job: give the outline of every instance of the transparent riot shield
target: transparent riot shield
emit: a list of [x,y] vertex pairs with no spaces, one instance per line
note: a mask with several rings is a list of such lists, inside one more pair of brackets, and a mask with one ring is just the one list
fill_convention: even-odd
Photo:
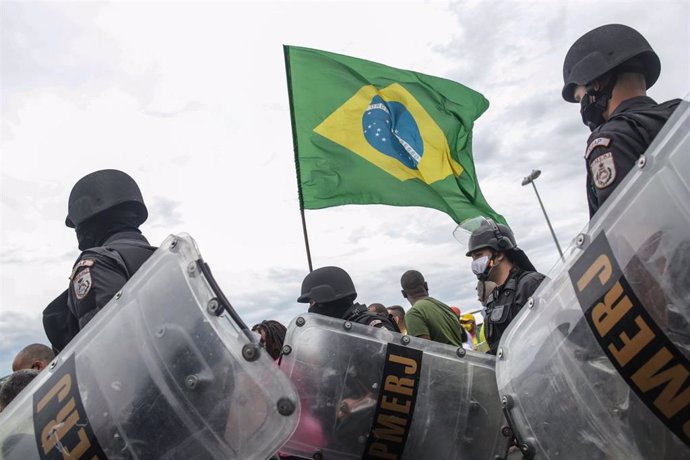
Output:
[[298,389],[301,400],[301,418],[296,432],[280,452],[316,459],[491,459],[504,454],[507,444],[494,373],[495,357],[371,327],[314,314],[305,314],[292,321],[286,336],[281,365]]
[[245,326],[217,287],[193,240],[188,235],[170,236],[115,297],[0,416],[0,446],[3,459],[185,459],[200,458],[265,460],[287,440],[297,425],[299,417],[299,401],[293,385],[268,355],[253,342]]
[[500,343],[497,364],[498,387],[508,415],[524,453],[538,458],[609,459],[690,459],[690,183],[690,104],[684,100],[639,162],[569,249],[564,265],[545,282],[514,321]]

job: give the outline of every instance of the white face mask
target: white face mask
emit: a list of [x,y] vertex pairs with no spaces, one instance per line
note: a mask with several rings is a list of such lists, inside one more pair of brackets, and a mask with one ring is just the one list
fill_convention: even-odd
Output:
[[488,265],[490,258],[487,256],[483,256],[479,258],[472,261],[471,266],[473,273],[478,276],[484,274],[487,270]]

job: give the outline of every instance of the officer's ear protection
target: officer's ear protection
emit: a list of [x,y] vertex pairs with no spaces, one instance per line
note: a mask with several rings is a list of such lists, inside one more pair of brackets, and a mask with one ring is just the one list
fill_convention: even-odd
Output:
[[508,249],[512,246],[512,241],[507,236],[503,235],[496,223],[491,219],[486,219],[490,226],[492,230],[497,241],[497,245],[500,251],[504,251]]

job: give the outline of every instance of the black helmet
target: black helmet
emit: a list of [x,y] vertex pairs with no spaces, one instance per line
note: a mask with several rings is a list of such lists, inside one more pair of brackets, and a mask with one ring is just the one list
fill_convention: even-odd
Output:
[[609,24],[594,29],[582,36],[571,46],[564,60],[563,71],[564,85],[561,96],[568,102],[577,102],[574,98],[574,88],[579,85],[586,85],[599,77],[616,68],[620,71],[632,71],[644,74],[646,81],[646,87],[650,88],[658,79],[660,72],[660,62],[658,57],[644,37],[633,28],[618,24]]
[[517,249],[517,245],[512,231],[506,225],[500,224],[496,224],[492,219],[484,219],[476,230],[473,231],[469,239],[468,248],[466,256],[470,256],[473,251],[484,248],[490,248],[496,251],[503,252],[510,250]]
[[301,294],[297,301],[303,303],[307,303],[311,300],[319,304],[331,302],[351,296],[353,301],[357,294],[352,279],[346,271],[339,267],[331,266],[316,269],[307,275],[303,281],[301,290]]
[[74,228],[94,216],[115,206],[125,203],[132,203],[137,212],[140,221],[137,225],[143,223],[149,216],[139,187],[131,177],[122,171],[109,169],[97,171],[89,174],[80,179],[74,186],[70,194],[68,204],[68,214],[64,223],[69,227]]

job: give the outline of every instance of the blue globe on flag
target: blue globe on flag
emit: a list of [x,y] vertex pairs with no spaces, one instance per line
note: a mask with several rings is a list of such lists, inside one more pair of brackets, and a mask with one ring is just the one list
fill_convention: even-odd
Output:
[[411,169],[417,169],[417,166],[423,155],[423,141],[417,124],[412,115],[403,104],[396,102],[386,102],[380,96],[375,95],[363,115],[362,120],[364,135],[368,143],[377,150],[382,153],[396,159]]

